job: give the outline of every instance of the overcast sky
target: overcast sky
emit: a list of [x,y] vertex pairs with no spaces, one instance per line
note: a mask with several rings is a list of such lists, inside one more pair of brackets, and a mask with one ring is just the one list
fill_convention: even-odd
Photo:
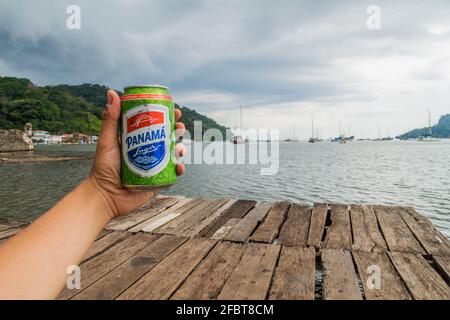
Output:
[[[169,86],[176,101],[214,118],[224,125],[234,127],[240,104],[243,108],[244,127],[265,128],[280,128],[283,138],[288,136],[295,122],[298,137],[305,139],[310,136],[312,114],[318,132],[324,138],[338,135],[339,120],[347,134],[377,137],[379,125],[383,135],[395,135],[411,128],[427,126],[427,109],[431,109],[433,123],[441,114],[450,113],[450,1],[255,1],[132,1],[35,1],[1,0],[0,5],[0,75],[28,77],[38,85],[67,83],[78,84],[87,82],[104,84],[119,89],[131,84],[160,83]],[[67,7],[74,4],[81,8],[81,30],[71,30],[66,27]],[[367,7],[376,4],[381,10],[381,30],[367,29]]]

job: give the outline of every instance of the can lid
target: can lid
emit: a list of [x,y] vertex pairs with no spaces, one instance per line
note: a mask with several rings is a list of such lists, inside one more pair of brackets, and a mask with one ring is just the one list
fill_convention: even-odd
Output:
[[147,85],[134,85],[125,87],[124,90],[134,88],[143,88],[141,87],[148,88],[159,88],[168,90],[170,89],[166,86],[161,85],[157,84],[151,84]]

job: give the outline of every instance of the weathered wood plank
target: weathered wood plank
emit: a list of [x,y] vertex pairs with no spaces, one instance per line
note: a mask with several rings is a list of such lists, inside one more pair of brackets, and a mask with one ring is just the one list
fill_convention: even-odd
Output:
[[450,239],[441,232],[431,221],[431,220],[417,212],[413,207],[401,207],[404,209],[411,215],[416,219],[421,221],[423,223],[429,224],[436,234],[438,239],[434,240],[446,242],[445,243],[450,247]]
[[114,230],[104,229],[103,228],[97,236],[95,240],[96,241],[100,239],[108,234],[112,232],[114,232]]
[[224,238],[239,222],[242,219],[232,218],[231,218],[210,237],[211,239],[220,240]]
[[227,221],[233,218],[243,218],[247,213],[251,209],[256,205],[256,201],[248,200],[238,200],[228,209],[224,211],[221,215],[214,220],[208,225],[203,228],[198,234],[197,236],[210,237],[220,228],[227,223]]
[[278,238],[279,244],[286,246],[306,246],[308,242],[309,229],[310,225],[311,213],[311,208],[306,206],[302,206],[297,204],[292,204],[288,212],[286,221],[283,225]]
[[184,210],[178,210],[182,207],[186,205],[195,199],[189,198],[182,199],[172,206],[163,211],[157,215],[152,217],[129,229],[128,231],[133,232],[145,231],[146,232],[151,232],[181,214]]
[[398,273],[392,264],[386,253],[355,251],[352,252],[363,287],[365,294],[366,300],[409,300],[411,298]]
[[206,299],[216,299],[225,283],[237,265],[244,251],[244,248],[242,244],[226,242],[221,242],[215,246],[207,256],[206,256],[178,290],[174,294],[171,299],[187,299],[191,300]]
[[208,206],[186,221],[177,229],[176,234],[181,236],[192,237],[198,234],[204,226],[203,223],[210,218],[213,214],[219,210],[227,203],[229,199],[219,199],[214,201]]
[[307,248],[297,247],[282,247],[280,256],[277,268],[276,267],[274,278],[270,292],[269,299],[276,300],[314,300],[315,280],[315,250],[311,247]]
[[21,227],[13,227],[0,232],[0,240],[3,239],[5,239],[15,235],[20,232],[23,228]]
[[0,232],[9,229],[13,228],[22,227],[26,226],[28,224],[27,222],[11,221],[2,221],[0,224]]
[[434,269],[429,264],[421,255],[411,253],[389,252],[389,255],[394,265],[414,298],[418,300],[427,300],[450,299],[450,288]]
[[107,300],[114,299],[127,289],[141,277],[155,266],[162,260],[187,240],[186,238],[171,236],[173,235],[164,235],[151,243],[140,251],[134,256],[110,272],[83,291],[72,298],[76,300]]
[[332,222],[327,231],[326,237],[324,243],[324,247],[328,249],[333,249],[350,250],[352,247],[352,239],[350,219],[349,211],[347,205],[334,205],[330,205],[330,218]]
[[192,238],[173,252],[147,273],[143,276],[134,284],[117,298],[121,300],[128,299],[168,299],[175,291],[203,258],[205,257],[216,242],[214,240],[202,238]]
[[83,261],[88,260],[94,257],[108,249],[117,243],[125,239],[126,238],[131,236],[131,233],[124,231],[114,231],[108,234],[97,240],[93,243],[84,256]]
[[290,204],[286,202],[278,202],[271,208],[263,222],[260,224],[249,239],[250,241],[259,242],[272,243],[278,235],[283,223],[284,223]]
[[403,220],[421,244],[425,249],[428,254],[446,255],[450,256],[450,248],[447,243],[445,236],[441,235],[437,230],[425,217],[418,215],[413,215],[405,208],[399,207],[395,207],[396,211],[403,219]]
[[126,230],[152,217],[157,215],[175,204],[179,201],[179,199],[170,197],[172,198],[163,198],[161,199],[148,209],[142,211],[130,216],[129,218],[124,220],[117,223],[113,219],[105,228],[116,230]]
[[321,255],[324,274],[323,281],[323,300],[362,300],[362,296],[357,283],[357,276],[354,267],[351,255],[349,251],[324,249]]
[[260,243],[253,243],[248,245],[239,263],[227,281],[217,299],[224,300],[261,300],[266,299],[270,285],[271,280],[278,256],[280,250],[280,246]]
[[148,202],[138,208],[134,210],[133,210],[126,215],[122,215],[114,218],[111,222],[104,227],[108,230],[109,225],[116,225],[125,220],[129,218],[137,213],[144,211],[151,208],[151,207],[156,206],[165,198],[165,197],[166,196],[158,195],[149,200]]
[[177,235],[181,227],[186,223],[190,221],[193,217],[202,212],[216,200],[209,199],[202,199],[199,203],[188,210],[183,212],[183,214],[172,220],[166,224],[154,231],[157,233]]
[[353,249],[368,252],[383,252],[387,251],[387,245],[378,227],[377,219],[372,206],[368,206],[352,205],[350,208],[350,213],[353,236]]
[[258,204],[244,217],[241,219],[239,221],[236,225],[223,239],[225,240],[239,242],[245,242],[250,236],[258,225],[265,217],[269,210],[270,210],[271,206],[270,204]]
[[89,260],[81,265],[81,289],[73,289],[73,290],[65,288],[61,293],[58,299],[68,299],[79,293],[80,291],[85,289],[109,272],[121,264],[129,259],[139,251],[159,237],[158,235],[154,235],[143,233],[138,233],[118,243],[101,254]]
[[393,207],[383,206],[374,206],[375,213],[379,222],[385,240],[388,246],[389,250],[393,251],[425,254],[425,252],[415,238],[405,223],[395,210]]
[[214,221],[218,219],[223,213],[224,212],[230,208],[237,200],[233,199],[227,199],[226,203],[219,208],[215,210],[204,218],[203,220],[193,227],[190,228],[190,230],[186,231],[188,236],[197,236]]
[[322,241],[327,216],[328,212],[328,205],[321,203],[315,203],[313,207],[311,215],[310,228],[308,239],[308,245],[313,246],[317,249],[319,249]]
[[442,273],[447,283],[450,283],[450,256],[433,256],[432,258],[439,269]]

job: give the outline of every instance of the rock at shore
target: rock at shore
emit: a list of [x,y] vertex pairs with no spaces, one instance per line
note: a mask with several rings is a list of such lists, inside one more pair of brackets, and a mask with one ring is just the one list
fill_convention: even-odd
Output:
[[32,132],[31,124],[27,123],[24,128],[24,130],[14,130],[16,129],[6,130],[0,129],[0,152],[9,152],[26,151],[30,151],[34,149],[34,146],[31,138]]

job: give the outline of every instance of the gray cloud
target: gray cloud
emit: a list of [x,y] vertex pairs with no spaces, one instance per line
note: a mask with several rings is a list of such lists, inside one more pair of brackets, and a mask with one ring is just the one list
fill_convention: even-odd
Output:
[[[0,73],[28,77],[38,84],[75,83],[93,82],[106,84],[119,89],[133,83],[164,83],[171,87],[177,101],[194,107],[228,125],[233,125],[236,109],[241,103],[246,111],[247,126],[291,127],[285,123],[298,122],[307,138],[310,114],[315,113],[316,122],[331,136],[337,132],[337,118],[357,129],[370,127],[373,134],[377,133],[379,124],[391,128],[393,133],[425,123],[426,108],[432,107],[435,114],[448,113],[450,57],[450,26],[448,19],[450,4],[446,1],[344,1],[286,1],[279,3],[264,1],[58,1],[5,1],[0,3]],[[376,32],[366,29],[366,7],[372,4],[379,5],[382,11],[382,28]],[[66,25],[66,7],[72,4],[80,5],[82,17],[82,30],[67,30]],[[278,111],[273,115],[267,115],[267,110]]]

